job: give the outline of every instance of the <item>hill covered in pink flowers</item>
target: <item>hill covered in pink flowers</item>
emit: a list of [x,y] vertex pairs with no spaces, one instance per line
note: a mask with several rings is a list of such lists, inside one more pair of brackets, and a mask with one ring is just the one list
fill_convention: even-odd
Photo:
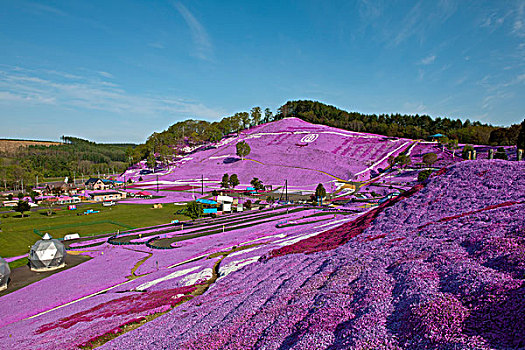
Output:
[[[355,180],[370,177],[370,172],[386,166],[388,155],[397,155],[412,145],[412,141],[407,139],[390,138],[380,135],[359,133],[308,123],[296,118],[287,118],[282,120],[261,125],[241,132],[238,136],[225,139],[207,149],[190,154],[158,174],[161,181],[183,181],[200,180],[203,173],[207,180],[219,181],[224,173],[237,174],[242,183],[248,183],[254,177],[261,179],[265,184],[282,185],[287,178],[291,187],[315,187],[320,182],[326,182],[338,179],[347,180]],[[236,155],[236,143],[246,141],[252,150],[243,161]],[[137,179],[139,175],[128,170],[122,177]],[[142,176],[144,181],[156,179],[156,174]]]
[[[525,166],[522,162],[490,161],[465,161],[453,166],[412,191],[406,198],[379,208],[363,230],[346,239],[341,238],[356,225],[352,222],[295,243],[296,248],[277,254],[273,250],[262,258],[216,282],[207,293],[188,302],[155,320],[104,345],[102,349],[152,349],[156,348],[225,349],[508,349],[525,348],[525,217]],[[314,249],[327,235],[332,238],[324,249]]]

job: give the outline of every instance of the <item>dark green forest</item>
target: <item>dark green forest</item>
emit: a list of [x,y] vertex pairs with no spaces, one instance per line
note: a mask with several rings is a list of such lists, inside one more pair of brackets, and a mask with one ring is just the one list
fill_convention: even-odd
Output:
[[75,177],[88,176],[89,174],[121,172],[125,170],[129,164],[129,156],[136,145],[130,144],[101,144],[74,137],[62,136],[62,144],[49,146],[36,146],[20,147],[12,152],[0,154],[0,176],[1,186],[7,188],[19,188],[23,180],[26,185],[35,182],[37,175],[41,181],[45,178],[60,177]]

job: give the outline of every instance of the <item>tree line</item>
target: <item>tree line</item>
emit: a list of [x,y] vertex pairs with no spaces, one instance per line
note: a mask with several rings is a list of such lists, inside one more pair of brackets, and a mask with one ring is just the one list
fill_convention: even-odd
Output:
[[124,171],[128,165],[127,158],[128,148],[132,148],[136,145],[130,144],[101,144],[74,137],[61,136],[63,144],[48,146],[33,145],[26,147],[19,147],[17,150],[0,154],[0,186],[9,189],[21,189],[22,185],[35,184],[37,175],[41,179],[52,177],[79,177],[83,174],[104,174]]
[[288,117],[296,117],[311,123],[322,124],[352,131],[372,133],[395,137],[401,137],[415,139],[424,139],[434,134],[444,134],[450,139],[455,139],[462,143],[505,146],[516,145],[521,126],[517,124],[509,127],[497,127],[477,121],[454,119],[443,117],[438,117],[434,119],[427,115],[385,114],[364,114],[357,112],[348,112],[320,102],[304,100],[290,101],[280,107],[274,119],[280,119]]

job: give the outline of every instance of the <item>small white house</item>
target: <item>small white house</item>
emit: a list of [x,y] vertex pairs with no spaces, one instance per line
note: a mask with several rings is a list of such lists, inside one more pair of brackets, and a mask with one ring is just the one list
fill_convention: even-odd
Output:
[[80,235],[77,233],[73,233],[75,234],[66,234],[63,239],[65,240],[69,240],[78,239],[80,238]]
[[217,202],[222,208],[221,212],[231,212],[232,210],[232,204],[234,200],[233,197],[227,196],[223,196],[219,195],[218,197],[217,195]]

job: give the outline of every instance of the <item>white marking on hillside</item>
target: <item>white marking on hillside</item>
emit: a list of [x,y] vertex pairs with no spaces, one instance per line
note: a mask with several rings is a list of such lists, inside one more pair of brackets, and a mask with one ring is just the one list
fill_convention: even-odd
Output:
[[301,139],[301,142],[306,143],[310,143],[315,141],[319,136],[319,134],[309,134],[305,136]]
[[414,142],[411,146],[407,152],[407,155],[410,155],[412,151],[417,144],[417,142]]
[[242,250],[229,254],[229,257],[240,255],[256,250],[260,248],[261,247],[253,247],[248,249]]
[[353,176],[357,176],[361,174],[378,166],[385,160],[394,153],[408,144],[410,142],[408,142],[403,143],[403,144],[387,154],[387,155],[382,158],[378,161],[373,164],[369,167],[365,169],[360,172],[357,173]]
[[211,268],[206,268],[201,271],[200,272],[189,275],[181,280],[183,286],[187,286],[191,285],[208,280],[209,279],[213,276],[213,272]]
[[147,282],[142,284],[135,288],[135,290],[145,290],[159,283],[175,278],[186,275],[187,274],[200,268],[202,266],[196,266],[194,267],[177,271],[170,274],[166,276]]
[[236,271],[247,265],[257,262],[260,257],[261,256],[257,256],[249,258],[231,262],[219,268],[219,278],[220,279],[235,271]]
[[304,235],[289,239],[278,242],[276,242],[278,246],[286,246],[291,245],[298,242],[317,235],[327,230],[323,230],[323,231],[316,232]]

